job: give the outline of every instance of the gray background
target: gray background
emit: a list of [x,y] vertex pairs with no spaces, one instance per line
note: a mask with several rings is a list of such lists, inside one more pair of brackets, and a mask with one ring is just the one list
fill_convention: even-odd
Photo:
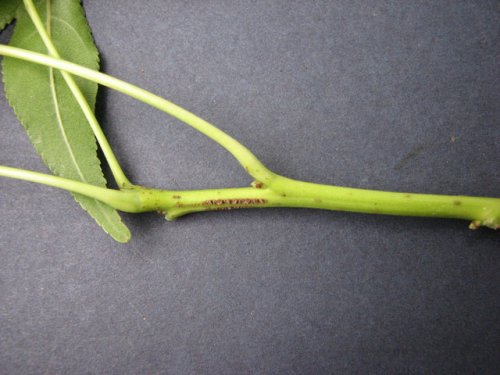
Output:
[[[65,192],[32,184],[0,179],[0,374],[167,374],[494,373],[499,367],[499,236],[491,230],[470,231],[463,221],[393,217],[290,209],[248,210],[191,215],[169,224],[156,214],[122,215],[134,236],[126,246],[113,242]],[[249,147],[274,171],[299,179],[357,187],[435,193],[499,196],[499,6],[497,1],[165,1],[85,0],[84,5],[103,59],[103,70],[166,97],[219,126]],[[134,182],[155,187],[190,188],[244,186],[251,181],[229,154],[193,130],[159,112],[105,88],[99,92],[98,116],[123,166]],[[0,164],[46,171],[7,104],[2,92],[0,96]],[[0,34],[1,42],[7,41],[10,31]]]

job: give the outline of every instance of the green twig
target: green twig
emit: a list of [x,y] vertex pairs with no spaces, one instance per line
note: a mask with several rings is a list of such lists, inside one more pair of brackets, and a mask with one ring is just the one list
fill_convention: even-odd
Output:
[[77,181],[42,173],[4,166],[0,166],[0,176],[5,177],[32,182],[62,189],[75,193],[81,194],[98,200],[111,206],[116,209],[127,212],[134,212],[134,208],[139,205],[139,199],[136,192],[122,191],[100,187]]
[[33,52],[18,48],[0,44],[0,55],[2,55],[29,61],[61,70],[98,83],[123,93],[171,115],[176,118],[189,125],[222,146],[233,155],[251,176],[260,181],[267,183],[273,179],[274,174],[270,171],[257,159],[253,153],[235,139],[201,118],[169,101],[136,86],[105,74],[64,60]]
[[471,220],[471,230],[483,225],[498,230],[500,223],[500,199],[492,198],[405,193],[350,188],[316,184],[289,179],[278,175],[271,186],[265,186],[258,183],[250,187],[198,190],[161,190],[136,187],[132,189],[112,190],[41,173],[0,166],[0,176],[8,177],[43,184],[81,194],[97,199],[117,209],[127,212],[136,212],[158,211],[165,215],[169,221],[190,213],[217,210],[227,210],[245,208],[283,207],[306,208],[347,211],[365,213],[450,218]]
[[169,220],[193,212],[256,207],[299,207],[381,214],[451,218],[470,220],[472,230],[483,225],[497,230],[500,226],[500,199],[492,198],[389,192],[341,187],[303,182],[277,175],[267,169],[251,152],[238,142],[217,128],[196,116],[168,101],[135,86],[104,74],[63,60],[8,46],[0,45],[0,54],[30,61],[66,71],[117,90],[153,106],[182,120],[223,146],[234,156],[257,181],[250,187],[243,188],[184,191],[159,190],[135,187],[121,191],[99,188],[51,176],[0,166],[0,176],[23,179],[73,191],[101,200],[113,207],[128,212],[161,211]]

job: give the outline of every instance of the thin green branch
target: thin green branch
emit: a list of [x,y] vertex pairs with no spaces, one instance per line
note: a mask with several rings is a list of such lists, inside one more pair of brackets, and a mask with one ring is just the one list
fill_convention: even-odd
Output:
[[115,190],[100,187],[41,173],[0,166],[0,176],[38,183],[85,195],[103,202],[122,211],[135,213],[139,212],[156,211],[163,213],[169,221],[190,213],[247,208],[287,207],[298,208],[308,208],[365,213],[462,219],[471,221],[470,229],[474,229],[484,225],[495,230],[500,227],[500,199],[494,198],[389,192],[324,185],[298,181],[277,175],[272,185],[267,187],[258,185],[251,187],[197,190],[164,190],[150,189],[137,186],[131,189]]
[[122,191],[100,187],[73,180],[47,174],[26,170],[4,166],[0,166],[0,177],[4,177],[32,182],[57,188],[84,195],[88,197],[96,199],[113,207],[113,208],[128,212],[137,212],[137,207],[139,207],[139,198],[137,192],[130,190],[122,190]]
[[497,230],[500,225],[500,199],[493,198],[390,192],[325,185],[294,180],[277,175],[271,186],[216,189],[185,191],[168,191],[145,189],[139,191],[141,198],[141,210],[147,211],[154,210],[162,211],[169,220],[189,213],[216,210],[224,210],[246,208],[277,207],[310,208],[363,213],[462,219],[471,221],[472,230],[483,225]]
[[0,175],[42,183],[80,193],[99,199],[113,207],[130,212],[139,212],[157,210],[165,213],[168,219],[173,219],[188,213],[211,210],[258,207],[300,207],[382,214],[452,218],[471,220],[471,228],[485,226],[495,229],[500,228],[500,198],[491,198],[388,192],[323,185],[294,180],[274,174],[264,167],[248,149],[226,134],[198,117],[166,100],[135,86],[96,71],[59,59],[8,46],[0,45],[0,55],[19,58],[66,71],[117,90],[153,106],[182,120],[220,144],[233,154],[249,173],[259,181],[250,188],[218,189],[190,191],[180,191],[158,190],[136,187],[130,190],[118,191],[94,187],[76,182],[31,172],[17,172],[7,167],[0,167]]
[[[94,113],[72,76],[65,71],[61,71],[62,76],[82,110],[97,140],[114,178],[119,187],[128,187],[132,185],[125,175],[113,151],[96,118]],[[61,58],[52,41],[48,31],[45,27],[32,0],[24,0],[25,7],[32,20],[50,55],[56,58]]]
[[229,151],[251,176],[260,181],[267,184],[274,180],[275,174],[262,164],[251,151],[236,140],[213,125],[188,111],[169,101],[136,86],[105,74],[64,60],[18,48],[0,44],[0,55],[16,58],[55,68],[89,80],[123,93],[171,115],[192,127],[216,142]]

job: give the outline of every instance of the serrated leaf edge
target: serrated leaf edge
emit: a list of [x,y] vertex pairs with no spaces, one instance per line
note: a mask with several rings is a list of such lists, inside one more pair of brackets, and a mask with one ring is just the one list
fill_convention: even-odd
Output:
[[[118,234],[120,231],[119,226],[122,225],[122,229],[127,233],[123,237],[117,235],[106,229],[101,220],[90,212],[77,197],[83,195],[75,193],[71,194],[80,207],[92,217],[105,232],[118,242],[125,243],[129,241],[131,237],[131,233],[127,226],[123,223],[122,219],[116,210],[112,211],[111,215],[116,214],[118,220],[115,221],[111,219],[106,222],[116,229]],[[3,73],[2,80],[7,101],[21,123],[26,124],[25,118],[21,116],[16,107],[12,102],[6,88],[9,84],[5,81]],[[38,151],[35,146],[36,151],[42,159],[50,171],[56,175],[60,175],[59,168],[48,160],[42,151]],[[104,217],[110,218],[110,214],[103,207],[111,207],[96,199],[87,197],[85,198],[95,201],[97,207]],[[98,50],[91,39],[94,52],[96,57],[94,61],[98,67],[100,62]],[[97,158],[98,163],[101,170],[101,181],[106,188],[106,180],[102,172],[102,164],[101,159]],[[92,39],[92,34],[88,23],[82,21],[87,33],[83,37],[87,36]],[[81,178],[81,182],[88,183],[85,179],[80,170],[78,163],[74,162]],[[86,17],[80,0],[78,9],[81,16]],[[23,126],[29,138],[33,139],[32,135],[27,127]],[[92,149],[97,153],[97,143],[94,138]],[[46,68],[53,78],[54,75],[54,68]],[[2,70],[3,72],[5,58],[2,62]],[[71,151],[71,160],[75,160]],[[50,82],[50,86],[53,87],[53,82]],[[77,34],[81,37],[83,35]],[[71,149],[71,146],[67,146]]]

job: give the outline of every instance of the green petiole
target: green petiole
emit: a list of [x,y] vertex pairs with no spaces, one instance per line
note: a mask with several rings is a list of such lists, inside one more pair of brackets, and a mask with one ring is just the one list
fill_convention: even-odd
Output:
[[470,220],[472,230],[483,225],[497,230],[500,226],[500,199],[492,198],[389,192],[324,185],[294,180],[273,173],[260,162],[249,150],[234,139],[214,126],[182,108],[160,97],[138,87],[102,73],[56,58],[0,44],[0,55],[18,58],[58,69],[93,81],[121,92],[174,116],[214,140],[230,152],[256,181],[251,187],[220,189],[180,191],[150,189],[131,185],[120,190],[105,189],[49,175],[6,167],[0,167],[0,176],[14,178],[43,184],[86,195],[99,200],[117,209],[128,212],[160,211],[170,220],[189,213],[213,210],[224,210],[240,208],[275,207],[296,207],[359,212],[363,213],[452,218]]
[[253,153],[235,139],[201,118],[169,101],[136,86],[105,74],[64,60],[10,46],[0,45],[0,55],[16,58],[36,63],[61,70],[97,83],[113,89],[136,99],[175,117],[210,138],[230,152],[240,163],[251,176],[260,181],[268,182],[273,178],[273,174],[257,159]]

